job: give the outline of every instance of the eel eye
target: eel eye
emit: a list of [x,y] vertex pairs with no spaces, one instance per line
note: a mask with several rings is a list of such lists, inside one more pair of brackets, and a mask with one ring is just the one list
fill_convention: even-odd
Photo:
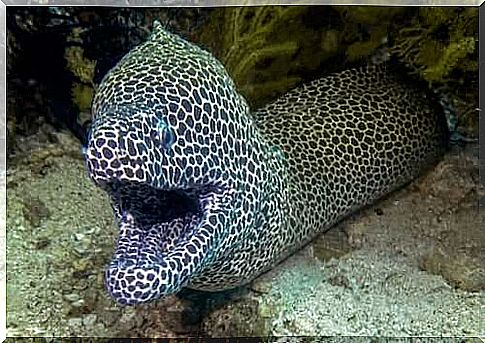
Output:
[[166,150],[170,150],[171,146],[174,144],[175,140],[175,135],[172,129],[162,117],[159,122],[157,126],[157,131],[155,137],[154,137],[156,142],[162,145],[162,147]]

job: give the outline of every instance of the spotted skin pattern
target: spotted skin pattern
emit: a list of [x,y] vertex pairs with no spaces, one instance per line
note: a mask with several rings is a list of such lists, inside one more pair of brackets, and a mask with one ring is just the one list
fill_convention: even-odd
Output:
[[447,133],[444,116],[428,95],[388,72],[383,65],[365,67],[331,75],[295,89],[274,102],[251,114],[248,105],[221,64],[209,53],[156,25],[151,37],[124,57],[105,77],[98,90],[93,103],[94,120],[86,153],[86,162],[90,177],[109,194],[119,227],[118,246],[105,275],[108,291],[120,305],[143,303],[177,292],[183,287],[211,291],[223,290],[246,284],[349,214],[410,181],[435,162],[443,154]]

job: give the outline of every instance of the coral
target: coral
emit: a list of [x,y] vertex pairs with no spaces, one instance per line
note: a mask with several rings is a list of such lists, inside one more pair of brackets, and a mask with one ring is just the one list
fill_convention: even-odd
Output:
[[346,51],[346,58],[351,62],[367,57],[373,54],[377,48],[383,44],[386,40],[389,32],[396,17],[407,10],[402,7],[374,7],[340,6],[333,7],[340,13],[342,22],[344,23],[344,28],[342,32],[343,38],[343,42],[349,44]]
[[449,75],[456,69],[464,71],[476,71],[478,67],[478,60],[470,58],[476,50],[477,36],[476,28],[478,17],[478,11],[474,8],[426,8],[419,8],[418,15],[413,18],[410,27],[403,28],[397,33],[396,42],[393,48],[393,52],[400,56],[408,63],[418,68],[422,77],[430,82],[444,82]]
[[71,73],[75,75],[79,82],[73,82],[71,89],[71,96],[74,103],[80,111],[89,112],[89,110],[94,93],[95,86],[94,82],[95,74],[96,62],[85,57],[83,48],[80,45],[84,44],[81,38],[82,30],[79,28],[74,28],[68,38],[67,42],[69,43],[80,44],[66,47],[64,55],[67,64],[67,68]]
[[405,62],[414,67],[421,77],[428,81],[432,88],[438,89],[449,97],[458,114],[458,120],[460,128],[471,135],[478,135],[478,113],[476,109],[478,105],[478,8],[448,7],[423,7],[418,9],[416,14],[407,26],[402,26],[395,34],[395,42],[391,49],[392,52]]
[[89,60],[83,57],[83,49],[78,46],[71,46],[66,48],[65,54],[65,58],[67,62],[67,68],[81,81],[85,83],[92,83],[94,75],[95,67],[95,62]]
[[378,57],[378,49],[387,47],[388,52],[410,66],[435,89],[446,95],[456,110],[459,126],[472,136],[478,132],[478,87],[477,72],[478,68],[477,41],[478,9],[474,8],[444,7],[423,7],[419,8],[335,6],[322,7],[300,6],[263,6],[259,7],[234,7],[214,10],[200,34],[200,43],[208,47],[225,66],[240,91],[254,108],[268,102],[297,85],[321,75]]
[[[237,84],[238,88],[252,105],[260,105],[277,95],[286,91],[301,82],[304,74],[313,71],[319,67],[321,62],[335,55],[339,48],[339,37],[334,30],[324,35],[307,24],[306,17],[312,9],[311,7],[293,6],[261,6],[259,7],[238,7],[219,9],[214,11],[208,25],[204,27],[200,37],[201,43],[209,47],[221,61]],[[322,44],[321,37],[328,38],[329,44]]]
[[[423,75],[429,80],[441,80],[449,74],[462,60],[466,58],[469,53],[473,53],[475,49],[475,38],[471,37],[462,37],[464,38],[457,42],[451,42],[446,46],[442,47],[441,56],[435,64],[427,67],[423,72]],[[462,66],[466,69],[473,68],[472,63],[467,63]],[[424,48],[423,51],[427,51]]]
[[94,96],[94,88],[91,86],[79,83],[74,83],[71,90],[72,99],[73,101],[81,112],[89,112],[92,100]]

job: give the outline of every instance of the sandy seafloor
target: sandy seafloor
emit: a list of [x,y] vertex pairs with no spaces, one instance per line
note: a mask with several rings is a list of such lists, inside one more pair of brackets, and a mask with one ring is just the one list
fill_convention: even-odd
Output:
[[108,262],[114,249],[117,232],[107,197],[88,180],[77,144],[64,134],[57,134],[57,143],[28,149],[10,164],[7,174],[7,336],[183,337],[191,335],[232,336],[302,335],[414,336],[483,336],[485,327],[483,290],[485,281],[483,254],[484,233],[480,229],[478,174],[478,147],[474,145],[454,149],[429,173],[402,190],[348,219],[257,280],[250,286],[228,295],[170,297],[148,305],[120,308],[107,296],[103,282],[103,268]]

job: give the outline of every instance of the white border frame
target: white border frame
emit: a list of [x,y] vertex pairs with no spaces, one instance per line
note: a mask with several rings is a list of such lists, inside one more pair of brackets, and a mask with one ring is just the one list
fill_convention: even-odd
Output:
[[109,0],[105,1],[99,0],[0,0],[0,7],[0,341],[3,342],[6,338],[6,144],[7,140],[6,127],[6,21],[6,6],[93,6],[93,5],[128,7],[132,6],[171,7],[210,7],[233,6],[278,5],[369,5],[392,6],[470,6],[477,7],[482,5],[485,0],[362,0],[288,0],[284,1],[272,0],[123,0]]

